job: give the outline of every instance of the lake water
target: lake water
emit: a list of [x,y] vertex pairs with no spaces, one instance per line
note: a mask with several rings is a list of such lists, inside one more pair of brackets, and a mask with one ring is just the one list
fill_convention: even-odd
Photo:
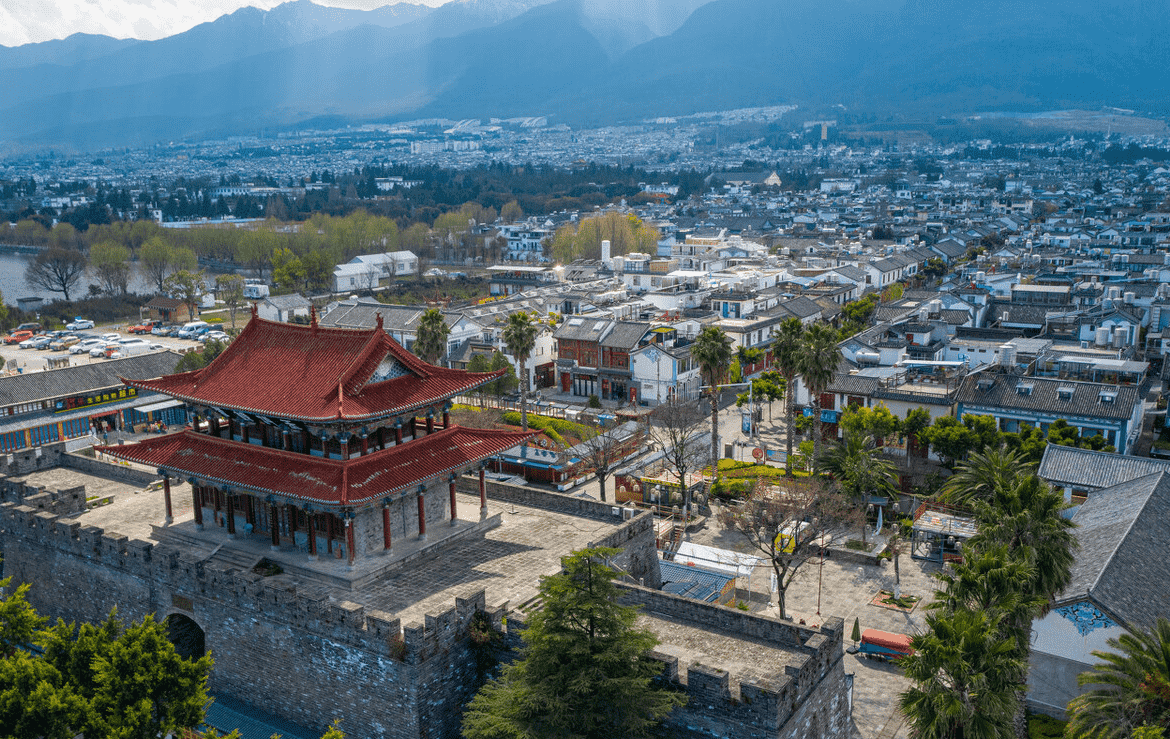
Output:
[[[28,265],[35,257],[30,254],[0,253],[0,292],[2,292],[4,303],[15,307],[17,298],[39,296],[48,301],[64,297],[59,293],[54,293],[30,286],[25,282],[24,276]],[[129,291],[133,293],[147,293],[152,294],[156,291],[138,274],[137,265],[133,265]],[[87,274],[78,283],[71,295],[84,296],[88,293],[88,285],[96,281]]]

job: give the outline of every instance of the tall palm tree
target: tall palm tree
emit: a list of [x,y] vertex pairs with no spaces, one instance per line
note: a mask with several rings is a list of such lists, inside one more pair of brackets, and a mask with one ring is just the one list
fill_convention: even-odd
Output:
[[1014,556],[1026,559],[1034,568],[1035,577],[1026,592],[1049,601],[1069,583],[1078,543],[1072,532],[1074,524],[1062,515],[1066,505],[1062,496],[1034,474],[1019,477],[1012,483],[997,487],[989,500],[976,503],[975,510],[978,532],[965,546],[977,549],[990,545],[999,544],[1007,546]]
[[792,317],[782,322],[778,330],[774,332],[773,357],[778,370],[785,380],[785,395],[786,475],[792,477],[793,434],[795,398],[795,378],[800,370],[801,347],[803,342],[804,326],[798,318]]
[[1026,662],[1017,654],[1015,640],[1002,638],[999,612],[960,608],[953,611],[933,611],[926,616],[927,630],[910,641],[915,652],[899,660],[904,673],[914,684],[900,696],[899,704],[911,727],[911,733],[918,739],[1015,739],[1013,720],[1017,705],[1016,681],[1026,668]]
[[822,438],[821,406],[820,397],[830,384],[842,357],[838,342],[837,332],[827,323],[819,321],[808,327],[803,336],[799,366],[801,375],[812,399],[814,414],[814,448],[813,457],[814,463],[818,458]]
[[[836,444],[816,463],[819,470],[832,474],[843,492],[860,511],[865,512],[872,495],[891,496],[895,493],[895,465],[881,454],[872,436],[857,434],[847,434],[843,443]],[[862,518],[862,542],[866,543],[866,521]]]
[[1091,689],[1069,702],[1069,736],[1103,739],[1128,739],[1137,727],[1147,725],[1170,730],[1170,621],[1160,616],[1152,629],[1136,629],[1115,639],[1109,638],[1106,643],[1112,651],[1094,651],[1093,655],[1102,661],[1078,677],[1078,684]]
[[711,461],[714,482],[718,484],[718,405],[719,399],[718,384],[727,371],[732,355],[731,340],[719,326],[707,326],[700,332],[691,348],[691,356],[699,365],[701,374],[709,389],[711,406]]
[[522,429],[527,433],[528,427],[526,409],[526,402],[529,378],[527,368],[527,362],[534,348],[537,331],[537,327],[532,321],[528,313],[522,311],[510,315],[502,334],[502,339],[510,354],[516,359],[518,366],[518,373],[521,377],[521,411]]
[[966,505],[991,499],[997,490],[1013,486],[1025,476],[1035,471],[1034,466],[1025,461],[1021,456],[1004,445],[996,447],[985,447],[982,452],[972,452],[967,460],[958,464],[955,472],[942,487],[941,494],[944,501],[955,504]]
[[424,312],[420,320],[413,349],[415,354],[426,362],[433,364],[439,361],[446,352],[447,346],[447,338],[450,332],[442,314],[438,309],[432,308]]

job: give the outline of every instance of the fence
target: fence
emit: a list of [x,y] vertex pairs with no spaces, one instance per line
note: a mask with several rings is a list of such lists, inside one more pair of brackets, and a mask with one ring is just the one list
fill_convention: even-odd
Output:
[[[456,396],[452,399],[453,403],[477,407],[498,409],[508,411],[520,412],[521,406],[518,401],[510,401],[488,396]],[[530,401],[527,405],[527,412],[555,418],[574,420],[574,418],[569,418],[568,407],[552,404],[545,401]],[[574,410],[572,415],[576,416],[578,411]]]

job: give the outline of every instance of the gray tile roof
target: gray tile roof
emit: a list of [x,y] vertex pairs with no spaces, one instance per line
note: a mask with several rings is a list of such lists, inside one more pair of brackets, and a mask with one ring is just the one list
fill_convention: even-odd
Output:
[[1046,448],[1037,472],[1040,477],[1057,486],[1093,491],[1109,487],[1157,472],[1170,472],[1170,460],[1162,460],[1049,444]]
[[287,310],[299,308],[307,308],[311,306],[311,301],[296,292],[291,294],[272,296],[265,298],[261,301],[281,310]]
[[0,406],[5,406],[74,395],[101,389],[124,387],[119,377],[131,379],[149,379],[172,373],[180,358],[179,354],[167,351],[109,360],[51,370],[26,373],[0,378]]
[[629,350],[637,347],[642,338],[650,330],[650,322],[635,322],[619,321],[614,324],[613,330],[605,334],[601,342],[603,346],[625,349]]
[[[1140,402],[1137,387],[1128,385],[1115,385],[1016,375],[982,373],[966,377],[956,396],[956,401],[967,406],[981,406],[1007,410],[1011,409],[1055,415],[1059,417],[1071,416],[1106,419],[1116,421],[1131,418],[1135,403]],[[1118,394],[1112,402],[1102,402],[1100,396],[1101,391]],[[1070,397],[1061,397],[1057,390],[1068,387],[1074,391]],[[1021,385],[1031,385],[1031,392],[1023,395],[1017,389]],[[988,380],[995,380],[989,388],[981,388],[979,384]]]
[[385,330],[390,331],[405,331],[412,332],[417,330],[418,323],[425,309],[420,307],[390,305],[366,300],[343,301],[319,319],[319,325],[326,327],[365,329],[375,327],[377,314],[381,313]]
[[1157,617],[1170,613],[1170,560],[1166,555],[1170,548],[1170,528],[1166,524],[1170,511],[1170,473],[1158,472],[1107,488],[1092,495],[1074,514],[1075,535],[1080,545],[1069,586],[1057,598],[1057,604],[1074,602],[1088,597],[1130,626],[1152,626]]

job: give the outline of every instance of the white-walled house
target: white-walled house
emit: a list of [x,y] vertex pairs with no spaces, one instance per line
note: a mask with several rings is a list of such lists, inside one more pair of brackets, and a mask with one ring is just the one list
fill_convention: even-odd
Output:
[[690,355],[690,345],[679,347],[666,346],[655,343],[631,351],[631,369],[634,383],[637,388],[637,400],[642,405],[655,406],[674,397],[681,401],[691,400],[698,397],[701,383],[699,368]]
[[356,256],[347,263],[336,266],[333,275],[333,292],[343,292],[357,290],[371,290],[379,285],[382,280],[400,276],[415,274],[418,270],[418,259],[411,251],[396,251]]
[[1170,615],[1170,565],[1165,554],[1170,550],[1170,472],[1160,471],[1091,493],[1072,518],[1077,527],[1073,530],[1079,545],[1069,585],[1057,597],[1053,609],[1033,622],[1028,681],[1027,701],[1031,710],[1063,718],[1068,702],[1082,692],[1076,678],[1099,661],[1091,652],[1108,650],[1107,639],[1120,637],[1129,628],[1153,626],[1158,616]]
[[312,304],[308,299],[297,293],[285,295],[270,296],[257,301],[257,314],[260,318],[271,321],[290,322],[295,318],[308,318]]

